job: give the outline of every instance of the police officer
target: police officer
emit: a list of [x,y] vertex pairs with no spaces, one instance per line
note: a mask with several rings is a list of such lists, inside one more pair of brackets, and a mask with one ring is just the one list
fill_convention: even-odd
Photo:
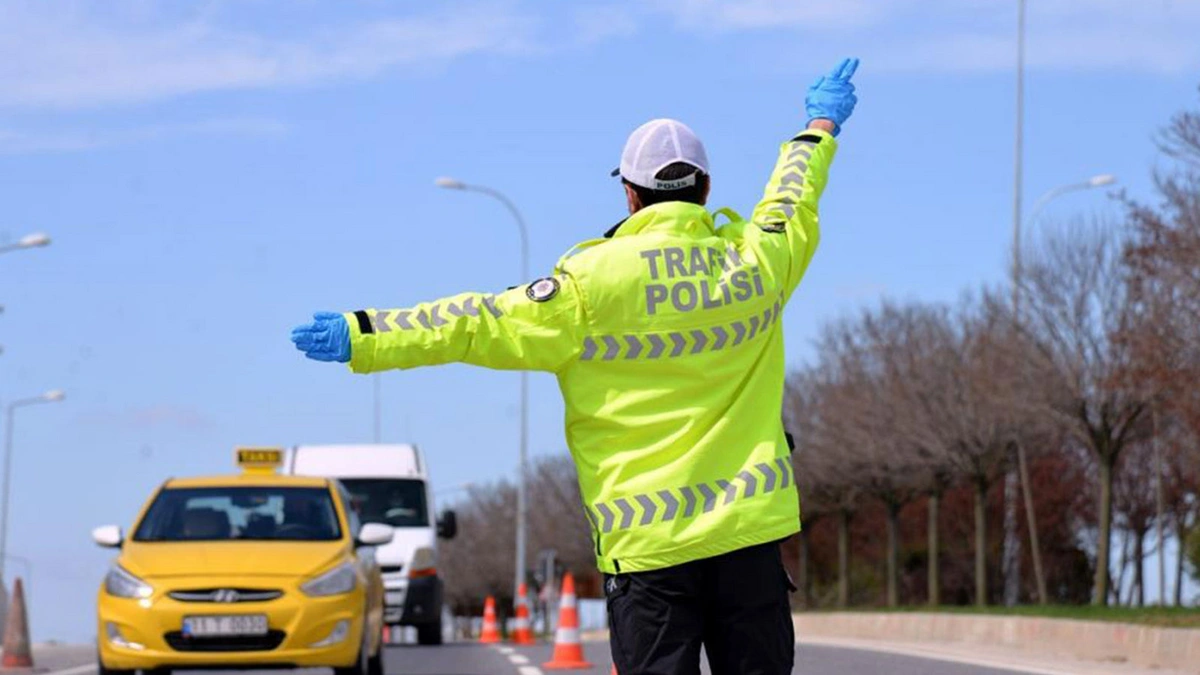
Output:
[[715,675],[785,674],[793,669],[794,639],[788,600],[789,583],[777,543],[800,530],[798,498],[780,415],[785,371],[782,313],[819,243],[818,205],[837,146],[835,138],[857,103],[851,80],[859,61],[848,58],[809,88],[806,104],[808,127],[784,143],[762,199],[748,221],[725,208],[712,215],[704,206],[709,192],[709,166],[703,145],[687,126],[670,119],[653,120],[635,130],[624,147],[619,169],[631,215],[598,239],[580,243],[559,261],[552,275],[500,294],[467,293],[403,308],[319,314],[291,334],[296,346],[314,360],[346,362],[356,374],[461,361],[501,369],[533,369],[556,373],[566,405],[566,432],[591,527],[598,568],[604,573],[614,662],[621,675],[697,674],[702,645]]

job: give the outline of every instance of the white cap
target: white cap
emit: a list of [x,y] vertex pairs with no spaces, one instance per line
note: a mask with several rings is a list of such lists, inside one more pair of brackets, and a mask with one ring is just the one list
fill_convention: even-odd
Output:
[[650,121],[637,128],[629,137],[624,147],[619,168],[613,171],[612,176],[619,175],[630,183],[641,187],[662,191],[682,189],[696,184],[697,174],[693,173],[680,179],[668,180],[657,179],[655,175],[666,166],[676,163],[688,164],[707,174],[709,170],[707,157],[703,144],[691,129],[677,120],[663,118]]

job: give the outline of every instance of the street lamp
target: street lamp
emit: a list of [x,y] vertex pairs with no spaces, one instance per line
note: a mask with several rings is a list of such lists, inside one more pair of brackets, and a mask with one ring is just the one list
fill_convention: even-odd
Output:
[[43,233],[33,233],[23,237],[16,242],[18,243],[0,246],[0,253],[30,248],[43,247],[48,246],[51,242],[50,237]]
[[[1101,174],[1092,177],[1085,181],[1060,186],[1046,192],[1035,202],[1027,221],[1030,228],[1036,224],[1037,217],[1048,204],[1056,198],[1070,192],[1097,188],[1115,184],[1117,180],[1116,176],[1109,174]],[[1019,238],[1020,234],[1019,228],[1014,239]],[[1019,219],[1016,226],[1020,227]]]
[[65,393],[60,390],[50,390],[38,396],[11,401],[7,406],[6,415],[6,433],[4,455],[4,473],[3,480],[4,494],[0,516],[0,583],[3,583],[4,575],[5,556],[7,548],[8,519],[11,488],[11,462],[12,456],[14,412],[17,408],[28,406],[62,401],[65,397]]
[[[528,372],[523,369],[520,373],[520,423],[519,462],[517,488],[516,564],[514,593],[518,593],[520,585],[524,582],[524,572],[526,568],[526,531],[527,509],[526,487],[528,431]],[[527,229],[523,218],[513,202],[500,192],[489,187],[473,185],[448,177],[440,177],[435,180],[435,185],[442,188],[482,193],[501,202],[514,218],[520,235],[521,271],[520,279],[529,280],[528,242]]]

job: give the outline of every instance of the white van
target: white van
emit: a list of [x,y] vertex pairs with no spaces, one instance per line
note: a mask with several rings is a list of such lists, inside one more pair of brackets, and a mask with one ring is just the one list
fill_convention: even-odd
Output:
[[419,644],[442,644],[443,582],[437,572],[437,538],[454,538],[457,529],[454,511],[445,511],[440,518],[435,517],[433,500],[427,471],[418,448],[407,444],[297,446],[291,449],[283,471],[288,474],[337,478],[346,488],[361,520],[388,524],[395,529],[391,543],[377,548],[376,557],[381,569],[386,591],[384,621],[390,625],[416,626]]

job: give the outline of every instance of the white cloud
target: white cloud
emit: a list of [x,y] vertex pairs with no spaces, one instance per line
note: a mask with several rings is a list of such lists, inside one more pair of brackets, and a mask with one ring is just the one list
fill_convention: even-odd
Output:
[[74,130],[19,130],[0,128],[0,155],[78,152],[115,146],[154,141],[172,137],[189,136],[242,136],[273,137],[285,134],[290,130],[287,124],[275,120],[251,118],[209,119],[194,123],[153,125],[129,129],[84,131]]
[[576,9],[573,18],[576,33],[571,40],[577,45],[589,45],[615,38],[628,38],[638,31],[638,24],[632,12],[625,6],[612,4],[599,6],[583,6]]
[[887,4],[870,0],[655,0],[650,4],[659,11],[672,15],[685,28],[707,32],[724,32],[740,30],[806,26],[818,27],[841,26],[857,26],[872,22],[882,13],[887,11]]
[[206,91],[315,83],[334,79],[370,77],[388,68],[407,66],[417,67],[475,53],[522,50],[530,31],[530,22],[506,9],[506,5],[480,4],[458,11],[419,17],[378,19],[317,29],[305,35],[281,37],[236,30],[219,25],[205,15],[171,19],[146,11],[112,15],[69,4],[75,11],[63,12],[61,4],[21,1],[0,5],[0,109],[75,108],[149,101]]
[[[646,0],[636,3],[597,0],[567,4],[542,0],[463,0],[397,16],[395,7],[424,8],[419,3],[354,5],[376,13],[351,19],[346,11],[331,13],[302,4],[280,9],[276,4],[221,1],[179,4],[144,0],[79,1],[5,0],[0,7],[0,111],[71,110],[143,103],[214,91],[307,85],[375,76],[394,69],[417,69],[475,55],[518,54],[547,58],[557,52],[637,36],[641,40],[666,27],[705,38],[757,33],[793,54],[857,52],[873,71],[937,72],[942,71],[987,72],[1012,68],[1016,0]],[[1029,58],[1031,67],[1177,73],[1200,69],[1200,1],[1160,0],[1131,9],[1128,0],[1031,0]]]
[[[1015,57],[1016,0],[655,0],[649,5],[654,13],[670,17],[680,29],[701,34],[754,31],[791,33],[801,36],[805,48],[862,45],[858,52],[874,70],[914,72],[1011,70]],[[1166,0],[1138,3],[1135,9],[1127,0],[1040,0],[1028,2],[1028,60],[1031,68],[1104,70],[1111,69],[1172,74],[1200,69],[1200,3],[1195,0]]]

